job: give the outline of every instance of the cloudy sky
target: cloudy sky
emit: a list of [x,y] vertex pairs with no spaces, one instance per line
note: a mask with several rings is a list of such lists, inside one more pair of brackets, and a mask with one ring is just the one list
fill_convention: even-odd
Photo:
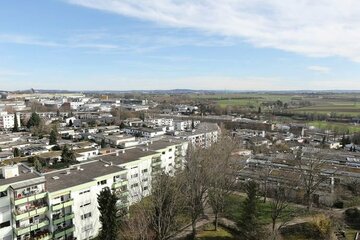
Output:
[[8,90],[25,89],[114,90],[145,89],[170,89],[179,88],[233,90],[259,90],[360,89],[360,0],[207,0],[38,0],[34,1],[22,0],[3,0],[0,5],[0,89]]

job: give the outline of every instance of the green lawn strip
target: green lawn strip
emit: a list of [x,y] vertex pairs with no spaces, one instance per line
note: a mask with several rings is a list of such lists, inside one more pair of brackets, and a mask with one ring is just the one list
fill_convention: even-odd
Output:
[[[237,222],[240,220],[242,211],[242,204],[245,198],[245,197],[237,195],[230,195],[226,200],[224,215],[229,219],[235,221],[233,222]],[[278,220],[278,222],[287,221],[297,216],[305,216],[313,213],[308,213],[305,208],[300,208],[290,204],[288,208],[284,212],[284,213]],[[265,203],[259,200],[259,219],[260,223],[265,225],[272,223],[271,214],[271,209],[270,200]]]
[[227,239],[232,240],[230,239],[235,239],[232,234],[221,227],[220,226],[216,232],[213,224],[206,224],[204,227],[204,229],[200,231],[199,232],[196,237],[196,239],[200,240],[217,239]]

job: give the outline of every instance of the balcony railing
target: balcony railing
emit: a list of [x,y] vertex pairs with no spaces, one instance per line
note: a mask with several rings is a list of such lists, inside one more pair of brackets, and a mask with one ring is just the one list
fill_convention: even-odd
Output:
[[119,187],[127,186],[128,182],[127,180],[121,180],[119,181],[114,183],[113,186],[114,189],[121,188]]
[[32,206],[30,209],[26,210],[14,210],[14,216],[16,221],[23,219],[29,218],[38,215],[45,214],[48,210],[48,206],[45,204],[38,206]]
[[15,196],[15,199],[14,204],[17,205],[23,204],[29,202],[36,200],[39,200],[45,197],[47,193],[44,191],[34,191],[30,193],[32,194],[21,195]]
[[52,211],[61,210],[59,209],[65,208],[69,206],[72,206],[73,204],[73,199],[68,199],[68,200],[63,202],[52,205]]
[[37,223],[33,223],[26,226],[19,227],[15,229],[15,233],[17,236],[21,236],[22,235],[30,232],[33,231],[37,230],[41,228],[49,225],[49,220],[47,218],[43,218]]
[[63,215],[65,214],[58,215],[60,216],[53,217],[53,223],[54,225],[58,225],[60,223],[70,220],[74,218],[74,213],[69,213],[67,214]]
[[72,224],[67,226],[66,227],[60,228],[54,231],[54,235],[53,235],[55,239],[60,238],[58,237],[63,237],[63,236],[71,234],[73,231],[74,233],[74,225]]

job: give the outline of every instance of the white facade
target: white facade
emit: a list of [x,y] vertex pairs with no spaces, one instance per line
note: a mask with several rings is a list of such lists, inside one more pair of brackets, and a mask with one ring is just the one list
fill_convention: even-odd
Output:
[[[10,114],[6,112],[1,112],[0,115],[0,129],[10,129],[14,128],[15,118],[15,114]],[[21,125],[20,116],[21,115],[17,114],[17,119],[19,128]]]

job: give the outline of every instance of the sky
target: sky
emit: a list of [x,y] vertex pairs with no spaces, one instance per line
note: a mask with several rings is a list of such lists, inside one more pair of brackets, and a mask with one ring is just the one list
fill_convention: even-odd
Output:
[[3,0],[0,5],[0,90],[46,89],[77,90],[141,90],[164,89],[246,90],[360,90],[360,0],[232,0],[49,0]]

